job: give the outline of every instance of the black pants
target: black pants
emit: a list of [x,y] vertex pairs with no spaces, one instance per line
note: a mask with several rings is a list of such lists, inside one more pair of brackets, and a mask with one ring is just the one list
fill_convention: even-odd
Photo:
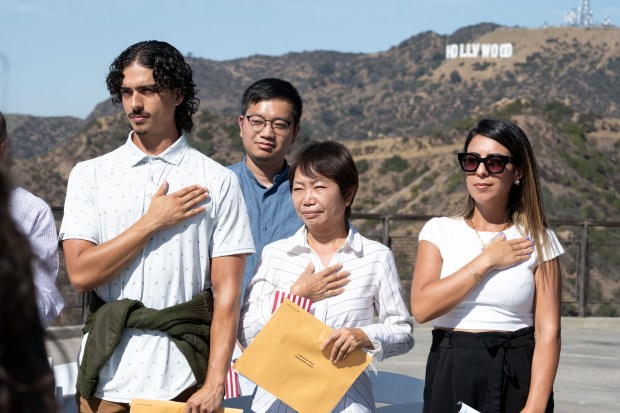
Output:
[[[459,400],[482,413],[505,413],[520,412],[526,403],[530,387],[531,367],[535,343],[533,326],[511,332],[485,332],[481,333],[455,332],[438,329],[433,330],[433,340],[427,363],[424,396],[424,413],[459,412]],[[551,395],[545,412],[549,413],[554,411],[553,394]]]

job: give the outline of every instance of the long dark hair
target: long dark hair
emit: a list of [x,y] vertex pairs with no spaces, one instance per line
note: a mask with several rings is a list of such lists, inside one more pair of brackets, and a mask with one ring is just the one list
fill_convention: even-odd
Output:
[[17,229],[11,217],[9,207],[10,186],[4,169],[0,166],[0,350],[0,411],[5,412],[36,413],[34,412],[57,412],[54,379],[46,354],[44,343],[44,332],[40,322],[35,299],[35,292],[31,266],[31,254],[29,242]]
[[176,127],[179,134],[183,131],[191,132],[193,125],[192,115],[197,111],[200,101],[196,96],[198,92],[194,83],[192,69],[178,50],[166,42],[153,40],[136,43],[124,50],[112,63],[106,79],[107,86],[112,102],[116,105],[122,101],[121,88],[124,77],[123,72],[129,65],[135,62],[142,66],[153,70],[153,75],[157,88],[169,88],[178,91],[185,99],[176,107],[175,116]]
[[[520,226],[527,235],[531,236],[535,243],[537,250],[542,252],[548,245],[548,238],[545,230],[548,226],[541,193],[538,169],[531,144],[526,134],[519,126],[505,119],[487,118],[479,121],[477,125],[469,132],[464,144],[464,152],[467,152],[468,145],[475,136],[480,135],[493,140],[507,148],[513,158],[516,168],[521,172],[520,185],[513,184],[510,191],[506,215],[506,220]],[[463,216],[467,219],[472,219],[475,203],[472,197],[468,195],[467,205]],[[539,254],[539,259],[542,259],[542,254]]]

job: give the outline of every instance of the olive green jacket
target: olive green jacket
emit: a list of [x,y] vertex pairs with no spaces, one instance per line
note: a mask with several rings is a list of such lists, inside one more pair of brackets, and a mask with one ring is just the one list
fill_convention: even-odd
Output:
[[98,383],[100,370],[110,358],[120,341],[125,328],[133,328],[145,330],[155,330],[167,333],[186,358],[195,377],[198,387],[203,386],[206,376],[209,354],[210,329],[213,313],[213,297],[211,291],[207,290],[185,303],[159,310],[145,307],[143,303],[137,300],[124,299],[105,303],[92,291],[88,313],[83,330],[84,333],[89,333],[79,367],[76,387],[81,396],[87,399],[92,399]]

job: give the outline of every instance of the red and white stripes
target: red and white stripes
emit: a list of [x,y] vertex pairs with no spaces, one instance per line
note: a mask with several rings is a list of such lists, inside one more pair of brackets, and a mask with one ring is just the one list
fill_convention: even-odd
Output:
[[307,298],[294,295],[293,294],[284,292],[285,291],[276,290],[275,292],[273,305],[272,306],[272,315],[282,303],[285,299],[289,299],[297,305],[309,312],[313,301]]
[[[272,315],[285,299],[289,299],[297,305],[309,312],[312,304],[312,300],[281,291],[277,290],[274,297],[272,308]],[[225,399],[233,398],[241,396],[239,380],[239,375],[233,368],[234,360],[231,364],[226,377],[225,394]]]
[[225,399],[233,398],[241,396],[239,381],[239,376],[237,372],[233,368],[233,362],[231,362],[228,372],[226,376],[225,395]]

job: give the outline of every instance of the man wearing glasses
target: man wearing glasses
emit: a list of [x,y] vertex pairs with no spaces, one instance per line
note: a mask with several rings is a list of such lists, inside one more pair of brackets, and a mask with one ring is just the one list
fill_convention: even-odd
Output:
[[[257,81],[248,87],[243,94],[238,122],[242,140],[246,155],[243,160],[228,167],[238,176],[248,210],[256,252],[247,258],[243,282],[243,293],[250,282],[264,246],[270,243],[293,235],[302,225],[302,221],[297,215],[293,207],[288,176],[289,166],[285,158],[299,132],[303,106],[302,100],[296,88],[288,81],[276,78],[266,78]],[[346,282],[347,273],[338,271],[343,267],[339,264],[327,268],[315,274],[311,263],[301,276],[305,276],[312,288],[318,292],[327,289],[336,290]],[[251,393],[253,385],[242,380],[242,394]],[[241,354],[238,348],[232,358],[236,358]],[[234,397],[238,394],[229,393],[227,388],[227,395]]]
[[248,256],[243,281],[243,292],[251,279],[262,250],[266,244],[290,236],[296,232],[302,224],[292,205],[288,177],[288,164],[285,158],[300,130],[300,121],[303,107],[302,100],[296,88],[287,81],[275,78],[265,78],[257,81],[247,88],[243,94],[238,122],[241,136],[246,155],[243,160],[228,167],[238,176],[248,209],[256,251],[253,255]]

